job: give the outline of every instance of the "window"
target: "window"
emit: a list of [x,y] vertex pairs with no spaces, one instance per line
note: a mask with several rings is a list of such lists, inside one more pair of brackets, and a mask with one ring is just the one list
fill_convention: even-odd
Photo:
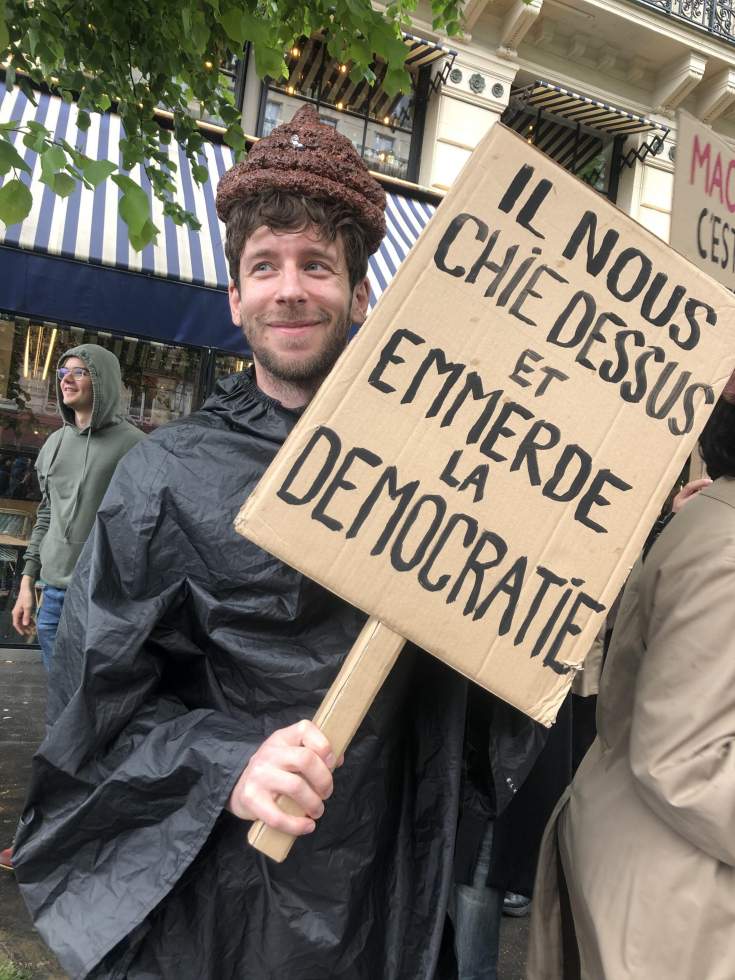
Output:
[[214,375],[216,380],[223,378],[231,374],[242,372],[250,368],[252,364],[251,358],[227,354],[217,351],[214,355]]
[[373,151],[377,153],[393,153],[395,142],[395,138],[392,136],[388,136],[380,132],[376,132],[374,135]]
[[372,87],[365,80],[352,81],[348,64],[341,64],[330,57],[320,36],[302,39],[290,52],[287,60],[289,75],[283,82],[270,80],[264,83],[258,130],[258,136],[268,135],[275,126],[289,121],[305,101],[316,105],[321,123],[332,126],[349,139],[371,169],[403,179],[416,180],[418,175],[419,148],[423,132],[423,121],[429,88],[430,67],[409,69],[412,85],[411,93],[389,96],[381,85],[387,68],[381,61],[372,65],[377,79]]
[[[122,378],[122,411],[146,433],[197,408],[204,397],[202,382],[208,351],[115,335],[0,313],[0,643],[19,645],[25,641],[12,629],[11,616],[23,568],[23,557],[35,520],[40,494],[34,463],[39,450],[50,434],[61,426],[62,420],[56,400],[55,371],[59,356],[67,349],[90,341],[113,351],[120,361]],[[233,369],[235,359],[222,354],[224,374]]]
[[263,126],[261,135],[266,136],[282,122],[283,108],[283,102],[272,99],[268,99],[266,103]]
[[[219,63],[216,69],[219,74],[219,79],[227,101],[233,106],[242,109],[243,95],[243,85],[242,66],[240,61],[233,56]],[[205,113],[200,102],[193,98],[189,103],[189,111],[192,116],[204,122],[220,126],[225,125],[222,118]],[[212,65],[212,72],[216,67]]]

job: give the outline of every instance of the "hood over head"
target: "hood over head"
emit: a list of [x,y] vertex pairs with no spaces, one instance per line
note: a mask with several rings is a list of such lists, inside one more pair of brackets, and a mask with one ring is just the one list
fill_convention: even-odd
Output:
[[[69,349],[62,354],[56,366],[61,367],[69,357],[76,357],[82,360],[90,372],[93,394],[93,409],[89,430],[97,430],[122,419],[121,396],[121,373],[119,361],[113,353],[97,344],[87,343]],[[56,389],[57,399],[61,414],[65,422],[75,425],[74,411],[64,405],[59,379],[57,375],[56,380]]]

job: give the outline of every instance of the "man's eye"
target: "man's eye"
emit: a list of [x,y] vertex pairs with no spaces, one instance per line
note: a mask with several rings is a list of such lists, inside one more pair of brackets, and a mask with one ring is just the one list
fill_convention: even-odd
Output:
[[328,271],[326,264],[318,260],[314,260],[307,263],[305,267],[307,271]]
[[253,268],[253,272],[257,272],[268,271],[272,268],[272,263],[265,261],[263,261],[256,264]]

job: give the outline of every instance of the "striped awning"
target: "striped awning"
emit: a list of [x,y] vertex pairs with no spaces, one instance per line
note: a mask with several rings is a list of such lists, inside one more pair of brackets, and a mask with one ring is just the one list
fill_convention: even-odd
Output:
[[[216,216],[215,195],[217,181],[233,162],[232,150],[225,146],[206,142],[198,160],[209,168],[210,181],[202,186],[194,181],[188,159],[175,142],[164,148],[177,167],[174,177],[179,201],[197,216],[202,228],[197,232],[178,226],[163,213],[162,205],[153,195],[143,169],[138,165],[129,173],[146,191],[151,199],[153,221],[160,229],[157,242],[136,253],[129,244],[126,227],[118,215],[119,188],[109,180],[92,190],[78,186],[67,199],[60,198],[39,181],[41,167],[36,153],[24,147],[19,136],[15,144],[33,174],[20,177],[33,189],[34,204],[25,221],[7,228],[0,224],[0,244],[35,252],[218,290],[226,290],[229,280],[223,244],[224,228]],[[121,165],[120,140],[124,133],[119,116],[91,114],[91,124],[86,133],[77,127],[77,105],[64,103],[59,97],[39,94],[37,107],[30,103],[19,89],[0,89],[0,122],[35,120],[45,125],[57,139],[64,139],[94,159],[108,159]],[[379,252],[371,258],[369,272],[374,294],[373,302],[380,296],[434,211],[433,206],[399,194],[388,194],[387,216],[388,232]]]
[[420,68],[446,58],[453,60],[457,57],[457,52],[441,43],[429,41],[404,32],[403,36],[409,51],[405,64],[407,69]]
[[[193,179],[188,159],[175,141],[164,149],[177,168],[175,176],[178,200],[202,222],[198,233],[179,226],[163,214],[163,205],[155,198],[142,167],[137,166],[128,174],[145,189],[152,203],[152,220],[160,231],[156,242],[137,252],[129,245],[126,226],[118,215],[119,188],[109,180],[92,190],[79,186],[64,200],[40,182],[40,161],[36,153],[24,147],[19,135],[14,142],[33,174],[20,176],[33,190],[33,207],[25,221],[7,228],[0,224],[0,243],[40,252],[206,286],[225,288],[228,280],[223,245],[223,231],[216,215],[214,197],[217,181],[234,162],[230,148],[206,142],[199,159],[209,169],[210,181],[201,187]],[[108,159],[121,166],[120,140],[125,136],[120,117],[111,113],[91,115],[91,125],[86,132],[77,127],[78,109],[59,98],[39,93],[35,107],[17,87],[8,92],[0,88],[0,122],[36,120],[46,126],[56,139],[64,139],[93,159]]]
[[[322,35],[315,34],[290,50],[287,56],[287,77],[271,84],[281,91],[291,95],[300,93],[325,104],[349,106],[351,113],[363,113],[369,110],[370,118],[391,120],[391,125],[404,126],[412,101],[410,93],[389,93],[382,87],[387,67],[384,61],[375,66],[376,78],[372,85],[364,79],[352,81],[348,66],[330,55]],[[445,59],[453,63],[457,52],[440,44],[404,34],[404,41],[407,47],[405,66],[414,79],[419,69]]]
[[400,265],[435,211],[435,206],[406,196],[387,193],[386,218],[387,232],[379,250],[370,258],[368,274],[372,289],[370,304],[372,308],[395,274]]
[[568,120],[611,135],[630,135],[664,129],[660,124],[644,117],[635,115],[621,109],[542,80],[538,80],[527,86],[514,90],[513,97],[528,107],[556,114]]
[[543,115],[539,121],[537,112],[523,103],[512,100],[503,117],[504,124],[522,135],[526,140],[556,161],[559,165],[573,173],[579,173],[603,151],[605,144],[610,138],[606,134],[590,129],[582,129],[557,120],[553,115]]

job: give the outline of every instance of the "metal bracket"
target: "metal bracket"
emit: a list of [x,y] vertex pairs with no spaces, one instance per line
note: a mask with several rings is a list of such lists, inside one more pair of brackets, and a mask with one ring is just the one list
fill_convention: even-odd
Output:
[[631,148],[625,156],[621,156],[620,163],[630,168],[633,167],[636,161],[643,162],[649,154],[657,155],[663,148],[665,141],[671,130],[668,128],[662,130],[662,135],[656,134],[649,141],[645,141],[642,145],[636,148]]
[[436,93],[447,81],[457,56],[457,52],[447,52],[448,56],[443,65],[441,71],[432,77],[429,87],[430,91]]

